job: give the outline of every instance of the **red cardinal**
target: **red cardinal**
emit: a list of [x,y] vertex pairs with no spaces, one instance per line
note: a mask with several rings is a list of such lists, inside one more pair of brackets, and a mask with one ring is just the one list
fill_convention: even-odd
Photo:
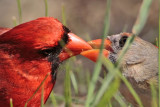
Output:
[[[48,98],[56,80],[57,69],[60,63],[64,60],[74,55],[76,55],[85,50],[91,49],[90,45],[74,34],[67,28],[64,26],[57,20],[53,18],[49,17],[44,17],[17,26],[11,29],[5,29],[1,28],[0,31],[0,89],[0,107],[10,107],[10,98],[13,98],[13,107],[24,107],[25,103],[29,100],[37,88],[41,83],[49,72],[50,75],[47,78],[44,83],[44,103]],[[41,88],[28,103],[27,107],[39,107],[41,102]],[[65,45],[64,49],[61,44]],[[70,54],[66,53],[70,50]]]
[[[135,90],[139,96],[144,106],[145,107],[151,107],[154,105],[151,105],[152,99],[150,87],[150,83],[153,83],[157,88],[158,86],[158,48],[156,47],[152,44],[146,41],[145,41],[138,37],[135,37],[135,38],[129,49],[127,51],[123,58],[124,59],[120,62],[121,66],[120,69],[122,73],[128,80],[132,85]],[[116,59],[119,58],[120,53],[123,48],[128,37],[132,35],[133,34],[127,33],[122,33],[120,34],[114,35],[107,37],[109,38],[105,40],[105,48],[103,51],[104,55],[111,61],[114,63],[118,60]],[[138,107],[139,106],[134,98],[128,89],[122,81],[120,88],[120,91],[125,98],[136,107]],[[94,50],[90,50],[82,52],[81,54],[94,61],[96,61],[99,53],[99,49],[92,49]],[[101,41],[99,38],[98,40],[94,40],[89,42],[90,45],[94,48],[99,48],[101,43]]]

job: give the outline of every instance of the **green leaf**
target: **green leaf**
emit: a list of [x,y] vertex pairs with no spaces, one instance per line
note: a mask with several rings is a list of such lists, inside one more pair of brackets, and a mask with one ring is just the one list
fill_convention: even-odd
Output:
[[66,67],[65,82],[64,80],[65,84],[65,91],[64,89],[65,93],[64,92],[65,95],[65,107],[71,107],[72,100],[71,93],[71,86],[70,73],[70,65],[69,64],[71,63],[67,63],[66,66]]
[[42,86],[41,99],[41,107],[44,107],[44,83]]
[[122,95],[121,97],[119,92],[117,92],[114,97],[116,101],[117,99],[118,103],[122,106],[120,107],[127,107],[127,105],[122,97]]
[[66,20],[65,10],[65,6],[63,4],[62,7],[62,22],[65,27],[67,25]]
[[53,106],[54,107],[58,107],[56,99],[53,91],[52,91],[50,95],[50,98],[52,102]]
[[47,18],[48,14],[48,0],[44,0],[45,8],[45,15]]
[[99,102],[97,106],[95,107],[106,107],[107,105],[107,103],[108,105],[111,99],[117,91],[120,84],[120,79],[116,77],[113,82],[112,82],[108,88],[105,92],[102,98]]
[[11,97],[10,100],[10,107],[13,107],[13,101]]
[[70,73],[70,77],[73,85],[74,91],[75,89],[75,94],[78,94],[78,87],[76,79],[74,74],[71,70]]
[[151,100],[152,104],[152,107],[158,107],[158,103],[157,90],[154,83],[151,82],[150,84],[152,97],[152,102]]
[[21,4],[21,0],[17,0],[18,11],[19,19],[19,24],[23,23],[22,22],[22,11]]
[[148,15],[151,3],[152,3],[152,0],[143,0],[143,2],[140,9],[139,14],[135,23],[133,27],[132,32],[137,35],[140,33],[144,26],[148,17]]
[[102,57],[102,56],[104,45],[104,41],[106,37],[107,33],[108,35],[110,20],[109,21],[110,10],[111,0],[107,0],[106,16],[105,18],[104,31],[102,37],[102,43],[100,48],[100,52],[98,57],[98,61],[96,63],[93,74],[92,78],[89,85],[88,91],[87,98],[86,102],[85,107],[90,107],[90,106],[92,102],[93,97],[94,99],[94,94],[93,94],[95,89],[96,83],[98,79],[100,73],[102,62],[101,63]]

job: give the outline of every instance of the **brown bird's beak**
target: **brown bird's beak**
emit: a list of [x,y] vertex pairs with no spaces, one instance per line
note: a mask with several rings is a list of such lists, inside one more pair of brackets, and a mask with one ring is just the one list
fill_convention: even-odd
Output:
[[92,48],[89,44],[82,39],[76,35],[72,33],[68,33],[69,39],[69,40],[68,44],[64,47],[62,52],[60,53],[59,57],[61,61],[62,61],[71,57],[72,56],[78,55],[79,54],[84,51],[91,50]]
[[[87,43],[94,49],[100,49],[100,48],[102,41],[101,39],[98,39],[90,41]],[[111,41],[107,39],[105,39],[104,42],[104,48],[108,50],[112,51],[111,45]]]
[[[81,52],[80,54],[83,56],[84,56],[93,61],[96,62],[97,59],[99,54],[101,44],[102,40],[101,39],[97,39],[95,40],[90,41],[87,43],[91,46],[92,46],[93,49]],[[108,57],[110,52],[112,51],[111,44],[110,40],[106,39],[105,38],[104,44],[103,55],[106,57]]]

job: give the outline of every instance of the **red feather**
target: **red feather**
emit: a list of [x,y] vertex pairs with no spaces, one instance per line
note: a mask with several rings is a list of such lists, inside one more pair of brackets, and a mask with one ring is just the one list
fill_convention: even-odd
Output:
[[[34,20],[17,26],[10,30],[11,29],[5,29],[1,28],[0,31],[0,65],[0,107],[9,107],[9,102],[10,98],[12,98],[14,107],[23,107],[28,99],[31,97],[37,88],[41,83],[44,79],[48,72],[51,73],[51,64],[46,57],[44,57],[40,54],[37,52],[40,50],[49,49],[47,48],[55,47],[61,39],[64,34],[64,32],[63,25],[57,20],[53,18],[41,18]],[[50,74],[45,81],[44,84],[44,101],[46,101],[56,81],[52,81],[52,78]],[[41,100],[41,89],[40,89],[33,98],[32,98],[27,107],[36,107],[40,106]]]

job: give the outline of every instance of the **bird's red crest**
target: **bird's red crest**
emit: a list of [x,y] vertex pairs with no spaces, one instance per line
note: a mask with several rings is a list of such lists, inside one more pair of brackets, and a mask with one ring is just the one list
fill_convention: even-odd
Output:
[[28,51],[29,52],[31,56],[31,54],[37,55],[34,53],[39,50],[42,50],[48,48],[53,47],[57,45],[59,40],[60,40],[64,33],[63,26],[59,21],[53,18],[49,17],[41,18],[22,24],[15,27],[9,31],[1,35],[0,43],[7,43],[8,47],[13,48],[14,48],[15,52],[18,51],[23,51],[18,53],[20,53],[24,55],[28,55]]

